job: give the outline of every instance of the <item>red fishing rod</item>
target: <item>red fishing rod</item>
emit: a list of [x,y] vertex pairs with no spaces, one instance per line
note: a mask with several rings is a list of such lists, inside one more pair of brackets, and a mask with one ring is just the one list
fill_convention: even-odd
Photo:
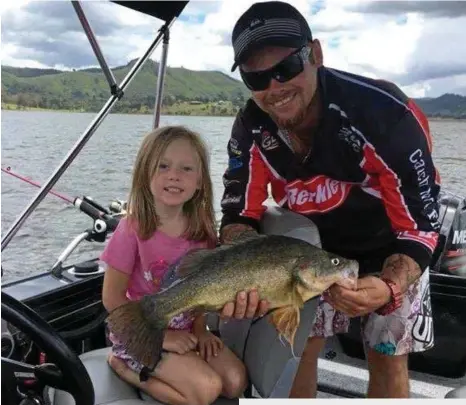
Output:
[[[48,192],[71,204],[95,220],[101,219],[106,223],[106,227],[113,231],[118,224],[118,220],[111,216],[110,211],[88,197],[84,196],[81,198],[77,197],[73,199],[67,196],[52,190]],[[23,181],[36,187],[41,188],[41,185],[34,181],[18,174],[12,172],[10,165],[6,168],[1,168],[2,171]]]
[[[32,180],[15,173],[12,172],[10,166],[9,166],[5,169],[6,168],[1,168],[2,171],[21,180],[30,184],[36,187],[41,188],[40,184],[39,184]],[[74,202],[71,198],[52,190],[50,190],[49,193],[54,195],[71,204],[74,204]]]
[[[73,199],[67,196],[49,189],[48,193],[52,194],[69,203],[90,217],[94,220],[93,227],[87,230],[74,239],[72,243],[65,249],[51,269],[52,274],[61,279],[64,270],[62,266],[66,259],[82,240],[100,242],[105,242],[108,232],[113,232],[117,227],[119,222],[119,218],[112,215],[110,211],[93,200],[89,197],[84,196],[81,198],[77,197]],[[40,189],[41,185],[34,181],[11,171],[11,167],[1,168],[2,172],[6,173]],[[83,274],[88,274],[85,270]]]

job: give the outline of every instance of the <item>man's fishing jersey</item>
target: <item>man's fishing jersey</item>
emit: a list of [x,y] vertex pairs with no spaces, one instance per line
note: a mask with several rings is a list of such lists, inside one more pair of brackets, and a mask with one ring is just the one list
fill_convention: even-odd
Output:
[[[259,221],[266,208],[263,203],[267,199],[269,184],[273,200],[280,206],[306,216],[318,226],[323,249],[354,259],[370,261],[372,268],[375,260],[381,265],[386,257],[394,253],[405,254],[417,261],[423,271],[427,268],[437,243],[440,225],[437,199],[440,188],[440,178],[432,160],[432,142],[427,119],[413,101],[392,83],[371,79],[321,66],[318,71],[318,86],[323,105],[323,117],[316,132],[312,136],[310,153],[301,159],[294,152],[287,132],[279,129],[272,119],[250,99],[237,115],[228,145],[229,165],[223,177],[225,189],[221,205],[223,214],[221,228],[232,223],[243,223],[259,229]],[[362,265],[361,272],[366,271]]]

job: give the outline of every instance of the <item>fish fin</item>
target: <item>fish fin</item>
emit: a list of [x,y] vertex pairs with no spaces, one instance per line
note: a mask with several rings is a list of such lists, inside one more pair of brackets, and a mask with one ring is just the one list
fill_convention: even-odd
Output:
[[244,236],[227,244],[218,246],[214,249],[206,248],[199,248],[190,250],[187,254],[182,257],[177,267],[176,273],[178,278],[184,278],[196,273],[205,266],[204,260],[215,254],[216,255],[220,252],[229,250],[237,246],[267,237],[267,235],[259,234]]
[[[296,288],[291,288],[291,304],[278,308],[271,313],[271,321],[277,330],[280,336],[285,338],[291,346],[293,357],[296,358],[294,351],[294,341],[296,333],[300,323],[300,311],[304,304],[301,296]],[[291,285],[294,287],[294,283]]]
[[181,258],[177,266],[176,272],[178,277],[183,278],[195,273],[203,267],[205,259],[215,254],[216,256],[219,252],[231,250],[235,245],[241,244],[252,239],[256,240],[257,239],[266,236],[257,234],[259,235],[255,236],[250,236],[236,240],[231,243],[218,246],[214,249],[206,248],[200,248],[192,249]]
[[248,232],[236,238],[220,246],[220,248],[225,247],[233,246],[241,244],[248,242],[254,241],[268,237],[266,236],[268,235],[254,232]]
[[178,264],[176,271],[176,275],[180,278],[184,278],[188,276],[196,273],[203,268],[202,263],[204,259],[211,255],[217,249],[199,248],[190,251],[185,255],[181,259]]
[[[285,346],[286,344],[285,338],[281,335],[279,335],[279,340],[282,345]],[[294,345],[290,345],[292,356],[294,359],[298,359],[299,358],[295,355],[294,350]]]
[[295,335],[299,325],[300,321],[300,309],[294,305],[289,305],[277,309],[272,312],[270,316],[271,323],[275,326],[279,334],[280,338],[285,338],[292,348],[294,344]]
[[118,307],[110,312],[106,320],[110,330],[121,343],[128,354],[148,369],[152,371],[161,359],[165,328],[163,321],[157,322],[149,321],[144,314],[140,301],[131,301]]

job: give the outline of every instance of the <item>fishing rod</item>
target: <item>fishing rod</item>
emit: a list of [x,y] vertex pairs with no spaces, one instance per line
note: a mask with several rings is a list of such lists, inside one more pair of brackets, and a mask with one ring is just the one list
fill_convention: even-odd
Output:
[[[112,215],[111,211],[117,214],[122,212],[123,204],[114,204],[120,201],[115,202],[110,205],[110,210],[93,201],[90,197],[84,196],[81,198],[77,197],[73,199],[67,196],[50,189],[48,193],[52,194],[69,203],[93,219],[93,227],[78,235],[67,247],[58,258],[50,270],[52,274],[58,278],[62,278],[62,274],[64,270],[63,264],[68,257],[81,242],[85,240],[90,241],[105,242],[106,238],[108,232],[112,232],[118,227],[119,219]],[[26,177],[13,172],[10,166],[5,168],[1,168],[2,172],[6,173],[27,183],[36,187],[41,188],[42,186],[36,182]]]
[[[37,182],[15,173],[11,171],[11,167],[9,166],[5,168],[1,168],[2,171],[25,182],[39,188],[42,187]],[[71,198],[52,190],[49,190],[48,193],[52,194],[71,204],[75,203],[74,202]]]
[[[101,221],[105,222],[105,228],[114,231],[118,224],[118,220],[112,216],[110,211],[93,200],[89,197],[85,196],[81,198],[77,197],[73,199],[67,196],[50,189],[48,193],[52,194],[71,204],[89,216],[95,221],[102,220],[95,224],[99,227],[95,230],[101,232],[103,225]],[[5,168],[1,168],[2,171],[23,181],[36,187],[41,188],[42,186],[38,183],[30,179],[16,173],[12,172],[11,167],[9,166]]]

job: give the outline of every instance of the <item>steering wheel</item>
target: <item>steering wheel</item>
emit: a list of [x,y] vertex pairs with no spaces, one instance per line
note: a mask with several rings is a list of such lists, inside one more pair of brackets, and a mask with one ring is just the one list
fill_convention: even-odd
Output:
[[65,391],[72,395],[76,404],[85,405],[94,405],[95,396],[92,381],[85,367],[80,359],[72,350],[58,333],[40,316],[28,306],[2,291],[1,296],[1,316],[5,321],[10,323],[26,334],[41,348],[54,363],[47,363],[36,366],[2,357],[1,361],[2,375],[2,387],[4,382],[10,386],[8,391],[12,392],[11,385],[16,389],[21,381],[33,379],[37,379],[39,383]]

